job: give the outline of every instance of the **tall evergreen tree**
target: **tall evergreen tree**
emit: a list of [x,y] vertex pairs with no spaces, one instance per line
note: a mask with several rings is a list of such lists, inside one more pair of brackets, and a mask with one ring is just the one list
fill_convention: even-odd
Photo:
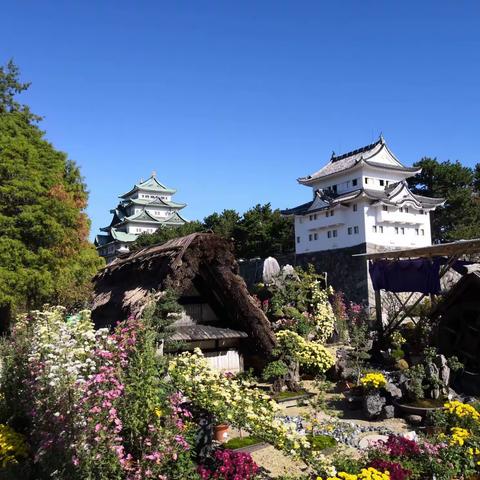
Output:
[[480,237],[480,205],[477,200],[478,188],[480,184],[480,164],[476,165],[475,170],[465,166],[458,161],[453,162],[449,161],[440,162],[435,158],[424,157],[414,165],[422,168],[422,172],[409,180],[410,187],[414,193],[432,197],[442,197],[446,199],[445,206],[436,210],[432,215],[432,241],[443,242]]
[[31,112],[28,106],[20,104],[15,98],[30,86],[19,81],[19,70],[11,60],[6,66],[0,68],[0,321],[3,326],[16,313],[23,310],[40,307],[43,303],[61,303],[68,307],[83,304],[89,295],[91,278],[102,263],[92,244],[88,242],[89,220],[85,212],[88,195],[79,170],[75,163],[67,158],[66,154],[57,150],[45,138],[37,123],[42,119]]

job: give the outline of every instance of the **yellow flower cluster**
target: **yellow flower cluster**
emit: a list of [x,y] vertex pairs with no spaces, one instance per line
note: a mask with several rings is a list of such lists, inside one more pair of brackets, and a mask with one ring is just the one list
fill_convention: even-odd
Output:
[[372,388],[377,389],[385,387],[387,383],[385,376],[382,373],[376,372],[372,373],[369,373],[363,376],[360,380],[361,385],[367,388]]
[[313,317],[315,325],[315,339],[321,343],[324,343],[333,333],[336,318],[331,304],[328,297],[333,294],[333,290],[330,286],[326,289],[322,289],[319,281],[314,281],[310,286],[312,293],[312,299]]
[[276,417],[279,407],[269,396],[257,389],[251,388],[249,384],[228,377],[210,367],[198,348],[192,353],[186,352],[173,358],[169,363],[168,370],[173,383],[179,390],[196,404],[215,415],[217,421],[225,422],[245,429],[289,454],[297,456],[310,450],[310,445],[305,435],[300,435],[296,430],[296,425],[292,423],[288,424]]
[[317,342],[308,341],[295,332],[290,330],[280,330],[276,335],[280,345],[285,347],[288,345],[290,354],[293,355],[300,364],[316,368],[320,372],[325,372],[334,365],[335,360],[326,347]]
[[0,467],[2,468],[18,463],[19,459],[28,457],[28,447],[24,436],[18,433],[8,426],[0,423]]
[[476,421],[480,421],[480,414],[473,406],[454,400],[455,401],[448,402],[444,404],[444,408],[450,413],[455,415],[459,417],[469,417]]
[[463,446],[465,442],[465,440],[469,438],[471,434],[468,430],[458,427],[454,427],[449,430],[451,430],[451,434],[450,445],[456,445]]
[[[390,475],[388,471],[382,472],[372,467],[367,468],[363,468],[358,474],[352,474],[345,472],[339,472],[333,477],[327,477],[326,480],[390,480]],[[324,480],[320,477],[317,477],[317,480]]]

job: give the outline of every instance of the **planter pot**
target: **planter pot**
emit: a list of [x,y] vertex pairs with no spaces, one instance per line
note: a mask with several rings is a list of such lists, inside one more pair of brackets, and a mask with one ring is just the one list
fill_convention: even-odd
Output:
[[394,405],[401,411],[407,414],[416,415],[420,416],[424,419],[429,412],[439,411],[443,409],[443,407],[420,407],[394,402]]
[[219,424],[214,427],[214,439],[219,442],[223,443],[227,441],[229,435],[228,431],[229,429],[229,425],[227,424]]

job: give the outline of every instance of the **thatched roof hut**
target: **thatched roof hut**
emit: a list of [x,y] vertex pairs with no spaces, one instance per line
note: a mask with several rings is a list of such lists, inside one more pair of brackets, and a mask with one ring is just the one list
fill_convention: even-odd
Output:
[[233,338],[249,337],[241,341],[247,342],[250,350],[268,357],[276,344],[275,336],[265,315],[249,294],[245,282],[238,274],[238,267],[234,257],[232,243],[223,238],[209,233],[196,233],[190,235],[145,248],[117,258],[103,269],[94,279],[94,297],[92,317],[97,327],[110,326],[130,316],[139,316],[152,294],[159,299],[165,289],[174,289],[180,296],[180,303],[184,305],[187,315],[178,325],[177,334],[181,339],[226,341]]

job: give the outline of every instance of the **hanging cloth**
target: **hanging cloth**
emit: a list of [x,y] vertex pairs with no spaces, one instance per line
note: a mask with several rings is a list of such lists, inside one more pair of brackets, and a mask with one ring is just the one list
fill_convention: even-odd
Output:
[[373,262],[369,261],[369,271],[373,286],[376,291],[382,289],[392,292],[418,292],[426,294],[438,294],[440,291],[440,262],[438,258],[430,259],[421,258],[412,260],[380,260]]

